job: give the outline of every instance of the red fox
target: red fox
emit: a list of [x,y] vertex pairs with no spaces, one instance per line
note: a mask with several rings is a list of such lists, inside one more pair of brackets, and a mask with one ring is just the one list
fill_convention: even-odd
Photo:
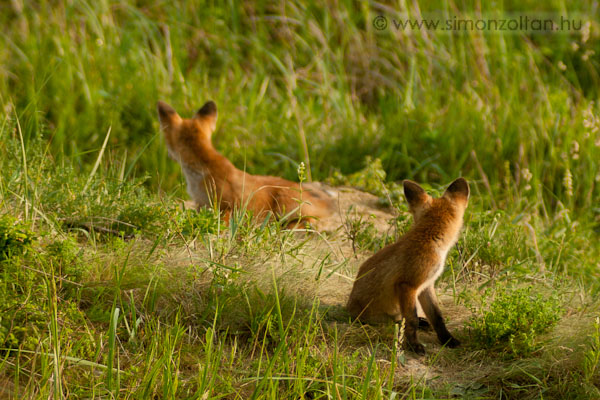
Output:
[[187,183],[187,190],[197,207],[208,206],[215,198],[227,221],[234,208],[246,208],[258,217],[265,217],[270,211],[278,218],[286,217],[291,225],[300,222],[308,222],[315,218],[322,218],[328,216],[332,207],[330,198],[323,192],[277,177],[252,175],[238,169],[212,146],[211,135],[215,131],[217,118],[217,108],[215,102],[209,101],[201,107],[191,119],[182,119],[172,107],[159,100],[158,111],[161,129],[164,134],[169,156],[180,164]]
[[429,322],[433,327],[441,343],[449,347],[456,347],[461,343],[451,335],[445,325],[434,290],[434,283],[442,273],[447,253],[456,242],[463,222],[463,216],[469,200],[469,186],[465,178],[459,178],[452,182],[443,195],[439,198],[432,198],[417,183],[407,180],[403,182],[404,192],[414,221],[411,229],[395,243],[387,246],[369,258],[360,267],[347,304],[348,311],[355,318],[371,322],[381,322],[391,319],[395,321],[405,318],[405,337],[412,350],[419,354],[425,354],[424,346],[418,341],[417,334],[418,321],[417,312],[417,302],[419,302]]

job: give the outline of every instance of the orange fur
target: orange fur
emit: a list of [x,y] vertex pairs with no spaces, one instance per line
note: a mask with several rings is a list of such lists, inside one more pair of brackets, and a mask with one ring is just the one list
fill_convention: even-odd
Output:
[[417,338],[418,319],[416,309],[418,301],[435,331],[440,341],[450,347],[457,347],[460,343],[447,331],[434,290],[434,282],[442,273],[447,253],[456,242],[462,225],[464,212],[468,204],[469,188],[467,181],[459,177],[448,188],[441,198],[432,198],[417,183],[410,181],[404,181],[404,190],[414,221],[412,228],[395,243],[387,246],[365,261],[360,268],[347,305],[347,309],[353,317],[372,322],[380,322],[391,319],[395,321],[405,318],[405,336],[409,345],[415,352],[423,354],[424,348]]
[[166,103],[158,101],[158,111],[161,128],[164,134],[169,156],[180,164],[186,179],[188,192],[198,207],[212,205],[213,200],[217,200],[220,209],[228,220],[233,209],[244,207],[252,212],[254,216],[264,217],[271,211],[278,219],[289,214],[290,224],[328,216],[331,208],[330,198],[324,193],[278,177],[252,175],[238,169],[225,157],[215,150],[210,137],[216,128],[217,110],[215,102],[209,101],[190,119],[183,119]]

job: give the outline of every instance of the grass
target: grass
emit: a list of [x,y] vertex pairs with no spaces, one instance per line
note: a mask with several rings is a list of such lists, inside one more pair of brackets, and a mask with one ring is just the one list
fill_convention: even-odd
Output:
[[[390,4],[345,1],[323,7],[312,1],[206,4],[201,2],[63,1],[46,4],[17,0],[0,7],[0,398],[305,398],[600,398],[598,300],[599,289],[600,161],[600,29],[597,8],[592,1],[512,2],[491,3],[439,1]],[[459,174],[470,179],[472,194],[463,232],[438,285],[449,326],[464,345],[456,350],[441,348],[431,333],[420,332],[429,354],[423,359],[402,350],[402,326],[370,326],[349,322],[341,309],[361,261],[406,230],[411,223],[397,181],[408,178],[421,182],[434,194]],[[178,166],[167,157],[154,109],[158,98],[170,102],[182,115],[190,115],[209,98],[220,108],[215,146],[238,166],[256,174],[273,174],[296,180],[301,162],[307,167],[302,178],[360,187],[378,197],[365,212],[362,196],[353,209],[344,210],[339,231],[325,234],[291,232],[275,222],[255,223],[241,212],[226,226],[212,210],[189,211],[184,207],[185,187]],[[419,31],[376,30],[371,22],[378,15],[399,19],[402,14],[472,17],[479,12],[484,15],[551,13],[583,19],[584,31],[545,34],[468,32],[449,34]]]

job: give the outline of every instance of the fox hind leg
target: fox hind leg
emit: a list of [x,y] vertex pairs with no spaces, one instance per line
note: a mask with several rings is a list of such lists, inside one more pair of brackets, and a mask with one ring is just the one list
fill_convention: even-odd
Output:
[[438,302],[433,285],[423,290],[419,295],[419,301],[430,323],[433,327],[439,339],[442,344],[452,348],[459,346],[460,342],[450,334],[446,327]]

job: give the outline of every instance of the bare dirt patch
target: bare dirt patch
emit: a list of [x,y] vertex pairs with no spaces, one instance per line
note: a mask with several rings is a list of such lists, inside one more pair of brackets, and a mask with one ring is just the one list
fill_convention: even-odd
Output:
[[[272,287],[273,279],[277,279],[277,285],[287,293],[307,299],[318,298],[324,308],[343,310],[359,267],[374,252],[370,251],[355,251],[348,237],[345,225],[348,220],[361,220],[373,225],[377,235],[384,235],[394,228],[392,223],[398,215],[398,211],[382,204],[378,197],[351,187],[330,187],[320,184],[310,184],[328,192],[334,199],[335,210],[330,217],[316,221],[315,230],[308,233],[299,228],[290,241],[283,241],[274,245],[281,247],[276,252],[268,248],[259,254],[227,254],[221,262],[228,266],[243,269],[245,277],[267,291]],[[440,366],[433,367],[430,356],[423,357],[404,351],[397,373],[400,379],[436,380],[441,374]],[[352,349],[360,348],[361,337],[367,335],[366,342],[386,336],[383,340],[392,343],[388,327],[372,326],[359,327],[357,322],[350,324],[341,321],[326,321],[345,331],[346,343]],[[437,291],[449,328],[461,340],[461,328],[471,313],[463,306],[456,304],[452,295],[440,285]],[[211,258],[205,243],[193,242],[188,249],[174,249],[168,256],[170,265],[176,264],[185,270],[190,264],[205,264],[206,260]],[[429,354],[434,356],[439,352],[451,352],[456,350],[442,348],[434,332],[423,330],[418,333]],[[307,242],[296,250],[288,251],[303,241]],[[204,273],[197,278],[204,280],[212,275]]]

